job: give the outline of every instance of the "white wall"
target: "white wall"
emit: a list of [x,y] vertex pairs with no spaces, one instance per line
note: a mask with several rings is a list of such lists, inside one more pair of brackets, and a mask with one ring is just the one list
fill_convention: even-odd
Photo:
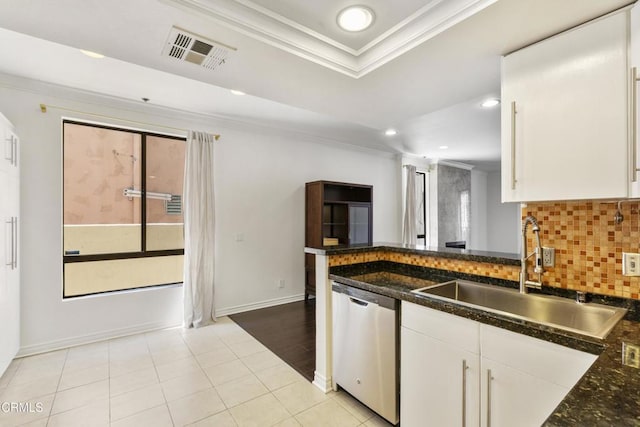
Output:
[[490,172],[487,177],[487,250],[500,252],[519,253],[520,236],[519,232],[520,226],[520,214],[519,203],[501,203],[501,175],[499,170],[495,172]]
[[466,249],[483,250],[488,250],[488,234],[487,183],[488,172],[481,171],[473,168],[471,171],[471,220],[470,241]]
[[[0,74],[0,110],[14,123],[22,141],[21,165],[22,289],[22,354],[181,323],[182,313],[181,287],[163,288],[67,300],[62,300],[62,181],[61,116],[135,127],[128,123],[50,108],[46,115],[40,112],[39,103],[140,121],[221,133],[222,137],[216,148],[216,307],[220,314],[301,298],[303,291],[304,256],[304,182],[323,179],[368,184],[374,187],[373,237],[375,241],[399,241],[400,220],[397,205],[398,176],[396,159],[390,156],[357,150],[346,145],[322,144],[303,136],[282,131],[260,128],[93,95]],[[278,279],[285,279],[285,287],[279,290],[275,284]],[[161,127],[143,126],[150,131],[167,132]],[[240,233],[244,240],[237,241]]]

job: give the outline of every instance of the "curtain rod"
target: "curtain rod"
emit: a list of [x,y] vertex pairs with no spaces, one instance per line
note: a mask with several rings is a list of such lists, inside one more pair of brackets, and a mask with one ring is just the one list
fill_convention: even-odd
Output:
[[[87,115],[126,122],[141,125],[160,127],[167,129],[179,131],[184,132],[189,132],[188,129],[174,127],[152,123],[120,118],[107,115],[100,114],[71,109],[64,107],[52,105],[49,105],[41,103],[39,105],[42,113],[46,113],[48,108],[52,108],[80,114]],[[219,134],[212,134],[217,142],[221,136]]]

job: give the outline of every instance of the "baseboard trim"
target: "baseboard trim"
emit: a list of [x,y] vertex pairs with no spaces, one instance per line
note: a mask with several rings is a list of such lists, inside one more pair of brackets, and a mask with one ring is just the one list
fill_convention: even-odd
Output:
[[[100,333],[90,334],[21,347],[16,356],[16,358],[24,357],[67,348],[116,338],[168,328],[181,327],[183,323],[157,322],[151,322],[130,327],[99,332]],[[232,307],[223,308],[216,310],[216,316],[221,317],[262,308],[265,308],[304,300],[304,294],[298,294],[285,297],[277,298],[255,303],[239,305]]]
[[317,370],[314,373],[314,381],[311,383],[314,385],[325,393],[328,393],[333,390],[333,386],[331,377],[328,378],[323,375],[319,374]]
[[16,358],[24,357],[71,347],[102,341],[156,330],[183,326],[181,323],[161,322],[151,322],[130,327],[110,330],[97,333],[62,339],[34,345],[21,347],[16,356]]
[[247,304],[224,308],[216,309],[216,317],[221,317],[253,310],[271,307],[288,303],[296,302],[304,300],[304,294],[298,294],[285,297],[277,298],[255,303]]

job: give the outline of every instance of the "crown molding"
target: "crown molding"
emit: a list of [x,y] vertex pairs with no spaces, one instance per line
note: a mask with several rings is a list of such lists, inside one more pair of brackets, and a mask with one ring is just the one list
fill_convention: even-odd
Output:
[[[86,114],[80,113],[72,114],[62,113],[61,116],[100,124],[115,125],[125,128],[150,131],[177,136],[186,136],[186,133],[169,131],[161,125],[155,126],[151,124],[143,128],[130,125],[130,119],[146,121],[148,116],[158,119],[164,119],[170,126],[192,126],[193,130],[209,131],[213,125],[223,133],[228,131],[245,132],[281,137],[358,152],[385,158],[396,158],[398,152],[379,145],[371,146],[358,145],[342,138],[304,131],[294,127],[285,126],[248,118],[238,118],[220,114],[195,112],[156,104],[144,104],[140,101],[38,80],[0,72],[0,90],[7,89],[41,97],[39,102],[60,104],[68,108],[80,110],[89,107]],[[114,118],[108,121],[97,120],[92,108],[96,111],[113,110]],[[33,108],[40,111],[35,102]],[[124,119],[119,120],[116,115]]]
[[356,79],[362,77],[487,7],[498,0],[432,0],[420,9],[361,48],[354,49],[248,0],[159,0],[164,3],[209,18],[226,27],[285,51]]
[[451,160],[435,159],[432,163],[432,164],[437,165],[437,164],[447,166],[468,170],[471,170],[476,166],[468,164]]

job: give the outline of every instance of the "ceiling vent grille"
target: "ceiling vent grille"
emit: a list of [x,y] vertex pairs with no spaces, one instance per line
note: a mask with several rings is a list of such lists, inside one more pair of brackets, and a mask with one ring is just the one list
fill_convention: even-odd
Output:
[[163,56],[168,56],[175,59],[192,63],[210,70],[214,70],[219,67],[225,64],[229,55],[237,50],[237,49],[218,42],[209,40],[201,36],[186,31],[176,27],[172,27],[169,36],[162,53]]

